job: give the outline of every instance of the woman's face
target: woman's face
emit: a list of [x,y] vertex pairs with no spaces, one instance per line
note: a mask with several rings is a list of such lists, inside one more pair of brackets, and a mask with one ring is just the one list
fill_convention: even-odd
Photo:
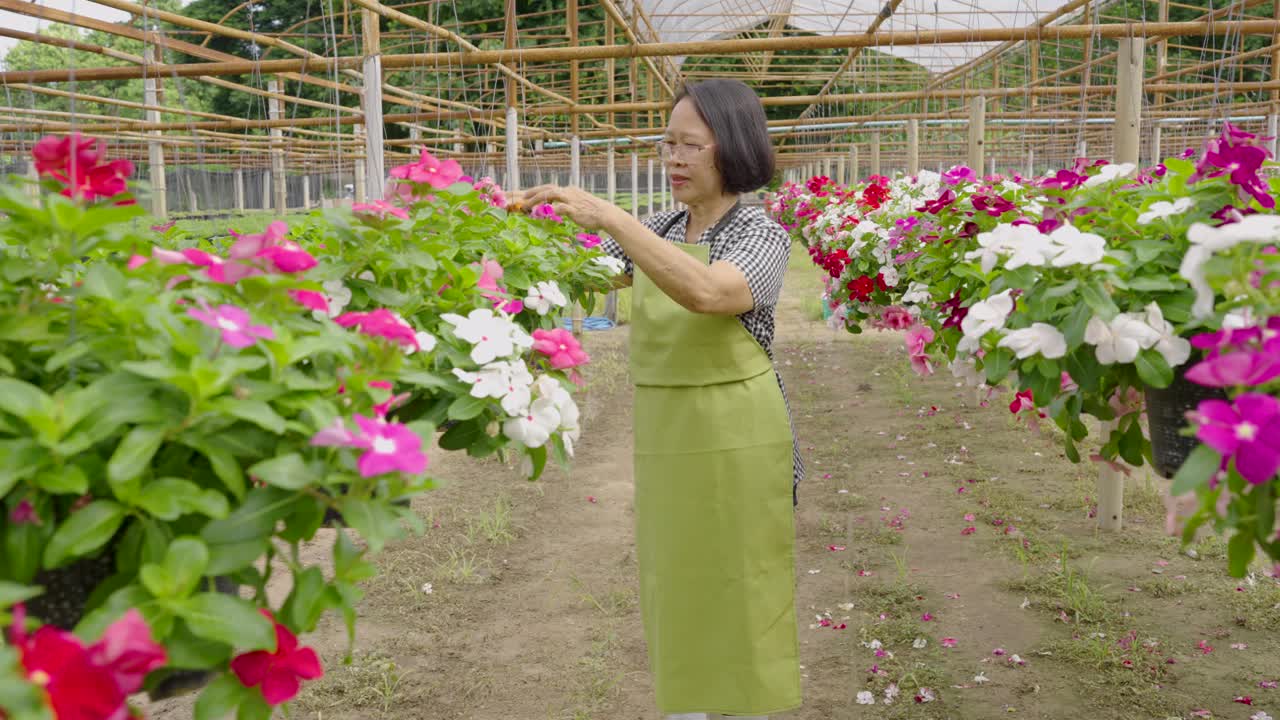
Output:
[[673,107],[664,140],[671,144],[671,153],[665,161],[674,198],[686,204],[695,204],[718,197],[722,194],[723,182],[721,175],[715,164],[715,137],[709,126],[703,121],[691,99],[685,97]]

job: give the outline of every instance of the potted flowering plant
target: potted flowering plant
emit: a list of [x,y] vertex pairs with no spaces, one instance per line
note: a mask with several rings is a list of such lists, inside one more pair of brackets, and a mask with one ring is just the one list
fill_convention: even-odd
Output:
[[[360,582],[374,571],[365,556],[422,522],[400,502],[432,487],[425,448],[442,425],[453,422],[438,444],[477,455],[516,450],[536,478],[550,455],[566,458],[581,429],[572,395],[574,368],[587,360],[574,339],[555,332],[559,306],[607,283],[614,269],[561,222],[506,213],[496,187],[466,181],[455,165],[429,157],[397,170],[396,199],[336,213],[291,232],[282,222],[257,235],[233,235],[225,248],[196,243],[172,229],[146,234],[128,189],[129,163],[108,159],[100,142],[72,136],[42,140],[33,151],[42,182],[32,189],[17,177],[0,189],[0,304],[12,310],[0,316],[0,530],[6,561],[0,569],[0,618],[10,641],[0,652],[0,714],[13,718],[127,717],[129,694],[158,690],[176,670],[215,673],[195,708],[198,718],[264,718],[322,671],[316,655],[296,641],[329,610],[341,612],[353,637]],[[39,581],[84,562],[102,569],[71,616],[59,613]],[[332,548],[332,576],[299,561],[298,544],[313,538],[328,510],[336,510],[364,543],[338,532]],[[292,591],[278,608],[267,605],[266,582],[283,566],[292,578]],[[242,586],[239,595],[219,591],[218,577]]]

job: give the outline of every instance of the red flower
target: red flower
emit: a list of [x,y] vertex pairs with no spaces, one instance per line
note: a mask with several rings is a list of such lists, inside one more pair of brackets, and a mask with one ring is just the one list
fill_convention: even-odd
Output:
[[847,287],[853,299],[863,301],[869,300],[872,293],[875,289],[875,283],[873,279],[866,275],[862,275],[850,282]]
[[140,689],[147,674],[164,665],[167,659],[164,648],[152,640],[149,628],[136,609],[131,609],[119,620],[111,625],[97,643],[87,647],[74,635],[52,626],[44,626],[28,637],[23,628],[25,613],[21,605],[15,609],[10,640],[17,649],[27,679],[45,691],[50,708],[57,720],[125,720],[131,716],[127,701],[128,695]]
[[[55,178],[64,185],[63,196],[83,199],[91,201],[99,198],[112,198],[127,191],[127,178],[133,173],[134,167],[130,161],[122,159],[104,162],[103,144],[97,139],[83,139],[77,132],[67,136],[48,136],[40,140],[31,152],[39,175]],[[132,204],[132,200],[125,200],[118,204]]]
[[269,611],[262,610],[263,615],[275,623],[277,650],[273,653],[262,650],[241,654],[231,661],[230,667],[242,684],[249,688],[261,685],[263,697],[269,705],[276,706],[293,699],[299,692],[302,679],[317,679],[323,676],[323,669],[314,648],[299,647],[297,637],[285,626],[275,621]]
[[1026,409],[1034,409],[1035,405],[1032,390],[1024,390],[1016,394],[1015,398],[1010,404],[1010,413],[1017,414]]

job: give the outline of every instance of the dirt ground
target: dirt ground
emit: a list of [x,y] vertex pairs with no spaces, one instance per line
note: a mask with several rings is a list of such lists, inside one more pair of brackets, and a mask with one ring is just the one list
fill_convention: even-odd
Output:
[[[1049,432],[1039,435],[1013,420],[1000,394],[983,406],[972,390],[957,387],[947,370],[924,380],[911,373],[898,335],[834,332],[813,319],[818,281],[797,250],[779,311],[777,355],[811,473],[798,492],[797,583],[805,705],[787,719],[908,718],[1240,718],[1280,716],[1280,619],[1280,587],[1262,575],[1239,582],[1226,576],[1223,544],[1210,537],[1187,553],[1164,534],[1159,484],[1138,470],[1128,486],[1125,531],[1102,534],[1092,520],[1094,467],[1067,462]],[[306,686],[291,716],[308,720],[383,718],[402,720],[647,720],[660,717],[653,705],[638,608],[633,544],[630,391],[626,375],[626,327],[586,337],[593,362],[583,399],[584,433],[573,467],[529,484],[510,467],[436,452],[431,465],[443,486],[415,503],[431,530],[392,546],[377,559],[382,574],[367,584],[354,658],[344,665],[345,631],[334,616],[306,641],[322,652],[327,676]],[[190,717],[190,701],[182,699],[151,709],[151,716],[171,720]],[[869,692],[874,705],[860,704],[858,693]]]

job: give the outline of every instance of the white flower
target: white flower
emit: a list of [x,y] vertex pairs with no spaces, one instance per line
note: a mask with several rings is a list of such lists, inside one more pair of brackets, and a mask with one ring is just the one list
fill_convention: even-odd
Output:
[[1014,301],[1010,295],[1011,290],[1006,290],[996,295],[976,303],[970,307],[968,313],[961,323],[961,327],[966,339],[979,340],[989,332],[1003,328],[1009,314],[1013,311]]
[[865,705],[874,705],[876,702],[874,695],[869,691],[861,691],[857,693],[856,700],[858,704]]
[[526,414],[506,420],[503,425],[503,433],[514,442],[529,448],[542,447],[550,438],[551,434],[558,429],[561,419],[553,401],[547,398],[540,398],[532,402]]
[[614,274],[622,274],[625,270],[625,265],[622,260],[611,256],[600,256],[593,259],[596,263],[610,270]]
[[1178,336],[1173,325],[1164,319],[1160,307],[1153,301],[1146,308],[1146,324],[1159,335],[1153,347],[1159,352],[1171,368],[1179,367],[1189,360],[1191,352],[1191,345],[1188,340]]
[[864,219],[860,221],[854,226],[850,232],[850,237],[857,239],[861,239],[867,235],[873,235],[879,237],[887,236],[887,232],[878,223]]
[[1084,187],[1090,187],[1107,183],[1127,176],[1135,170],[1136,166],[1131,163],[1126,163],[1122,164],[1111,164],[1103,166],[1098,174],[1094,175],[1084,182]]
[[[979,233],[977,239],[980,249],[971,251],[964,256],[966,260],[979,259],[983,273],[990,273],[998,262],[999,256],[1012,253],[1018,256],[1018,264],[1005,266],[1009,269],[1015,269],[1023,264],[1044,265],[1047,260],[1043,253],[1051,247],[1042,233],[1034,225],[1023,225],[1002,224],[987,232]],[[1018,248],[1025,248],[1019,255]],[[1036,253],[1037,247],[1043,251]],[[1034,262],[1038,256],[1040,262]],[[1033,262],[1023,262],[1029,259]]]
[[571,394],[555,379],[546,375],[542,375],[534,382],[533,389],[538,397],[551,400],[560,417],[560,422],[557,430],[562,433],[562,437],[567,455],[572,457],[574,453],[574,443],[580,439],[581,432],[580,421],[580,411]]
[[882,649],[883,645],[878,639],[874,639],[869,642],[862,642],[863,646],[872,650]]
[[1041,267],[1045,265],[1056,255],[1060,252],[1059,247],[1037,229],[1029,225],[1022,225],[1017,227],[1031,229],[1034,233],[1025,233],[1020,242],[1008,249],[1012,251],[1004,266],[1008,270],[1015,270],[1024,266]]
[[424,583],[421,587],[421,591],[425,594],[433,594],[433,587],[432,583],[428,583]]
[[913,642],[913,649],[925,649],[928,643],[925,638],[916,638]]
[[1222,318],[1221,327],[1224,329],[1231,329],[1235,330],[1253,327],[1257,325],[1252,307],[1247,306],[1227,312]]
[[471,384],[470,395],[479,398],[501,398],[503,408],[509,415],[516,416],[525,414],[531,401],[531,386],[533,379],[524,363],[520,361],[512,362],[503,361],[485,364],[477,373],[455,368],[452,373],[464,382]]
[[1064,267],[1077,264],[1091,265],[1102,260],[1105,256],[1106,243],[1104,238],[1096,234],[1083,232],[1070,225],[1064,225],[1050,233],[1049,238],[1058,249],[1052,260],[1053,267]]
[[998,342],[998,346],[1013,349],[1017,358],[1022,359],[1038,354],[1049,359],[1056,359],[1065,356],[1067,349],[1067,343],[1064,335],[1056,328],[1048,324],[1038,322],[1027,328],[1011,331]]
[[1187,238],[1191,245],[1183,259],[1179,272],[1190,284],[1197,294],[1192,307],[1192,315],[1198,319],[1208,318],[1214,311],[1214,293],[1204,274],[1203,266],[1215,252],[1233,247],[1242,243],[1258,243],[1275,242],[1280,236],[1280,215],[1249,215],[1237,222],[1220,227],[1214,227],[1201,223],[1193,224],[1187,231]]
[[311,314],[317,320],[322,320],[328,317],[335,317],[340,314],[350,301],[352,297],[351,291],[342,280],[336,279],[323,282],[322,286],[328,305],[328,312],[317,310]]
[[473,345],[470,355],[473,361],[480,365],[484,365],[498,358],[510,357],[522,348],[532,347],[532,338],[509,319],[488,309],[474,309],[465,318],[456,314],[448,313],[440,316],[447,322],[454,326],[457,337]]
[[885,690],[884,704],[891,704],[896,700],[900,693],[899,686],[895,683],[891,683]]
[[909,285],[902,298],[902,303],[924,303],[930,301],[931,295],[927,292],[928,288],[925,284],[913,281]]
[[416,347],[412,345],[406,345],[403,347],[405,354],[412,354],[416,352],[431,352],[437,346],[437,339],[431,334],[424,331],[419,331],[415,333]]
[[1269,714],[1264,711],[1258,711],[1258,712],[1250,716],[1250,720],[1275,720]]
[[893,254],[887,243],[882,241],[878,243],[872,252],[872,255],[875,260],[882,265],[890,262]]
[[989,682],[989,678],[983,673],[981,671],[978,675],[974,676],[973,680],[976,684],[980,685]]
[[985,381],[985,375],[976,369],[976,360],[972,357],[967,357],[962,360],[958,358],[950,364],[950,369],[954,377],[962,381],[967,385],[973,387],[980,387]]
[[885,285],[889,287],[896,287],[900,279],[898,269],[891,265],[886,265],[880,269]]
[[369,270],[365,270],[360,273],[356,276],[357,279],[364,280],[370,282],[376,282],[376,279],[373,273]]
[[565,296],[557,284],[549,281],[538,282],[531,290],[525,301],[525,305],[533,309],[540,315],[544,316],[554,307],[564,307],[568,304]]
[[1108,324],[1098,316],[1092,317],[1086,327],[1084,339],[1086,343],[1095,346],[1095,354],[1099,363],[1106,365],[1118,363],[1132,363],[1142,349],[1153,347],[1160,339],[1160,333],[1148,325],[1140,315],[1124,313],[1119,315]]
[[1147,225],[1158,219],[1162,219],[1182,214],[1194,207],[1194,200],[1189,197],[1183,197],[1171,203],[1167,201],[1159,201],[1152,204],[1147,210],[1138,216],[1137,221],[1139,225]]

